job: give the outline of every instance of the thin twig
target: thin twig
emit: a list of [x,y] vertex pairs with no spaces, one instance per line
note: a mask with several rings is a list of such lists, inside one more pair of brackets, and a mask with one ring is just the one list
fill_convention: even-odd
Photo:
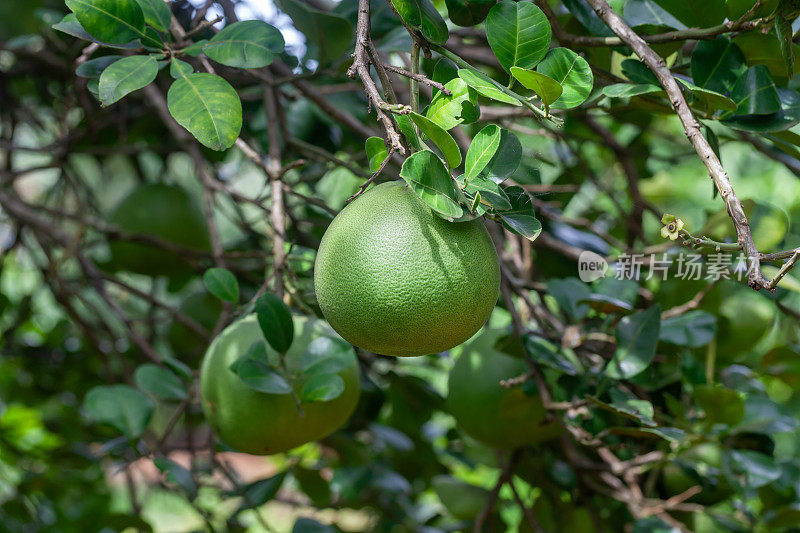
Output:
[[384,67],[386,70],[413,80],[427,85],[442,92],[444,94],[449,96],[451,93],[444,85],[439,82],[433,80],[422,74],[411,72],[401,67],[397,67],[388,63],[384,63]]
[[518,463],[521,456],[521,450],[517,449],[512,452],[494,487],[488,496],[483,508],[480,513],[476,518],[473,527],[473,533],[481,533],[483,530],[483,526],[494,508],[503,485],[507,483],[511,478],[514,470]]
[[346,200],[346,203],[349,203],[364,192],[381,174],[384,170],[387,164],[390,160],[393,153],[391,147],[389,152],[377,171],[360,187],[358,191],[351,196]]
[[769,283],[767,290],[774,290],[780,280],[793,268],[800,258],[800,250],[795,250],[795,251],[791,258],[782,265],[778,272]]

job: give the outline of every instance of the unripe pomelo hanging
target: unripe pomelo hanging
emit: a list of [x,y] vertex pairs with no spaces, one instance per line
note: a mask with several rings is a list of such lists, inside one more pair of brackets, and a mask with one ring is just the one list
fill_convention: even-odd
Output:
[[487,330],[465,346],[462,353],[456,361],[449,375],[447,403],[448,409],[455,418],[460,428],[468,435],[478,441],[493,448],[508,449],[534,444],[553,438],[562,431],[556,422],[547,420],[547,413],[535,387],[532,383],[519,384],[508,387],[501,385],[502,381],[523,376],[531,370],[525,360],[505,354],[494,348],[495,342],[506,333],[502,330]]
[[[152,236],[187,249],[202,252],[210,251],[210,240],[205,220],[199,207],[183,189],[170,185],[158,183],[139,186],[115,208],[109,221],[125,232]],[[148,243],[115,240],[110,244],[111,252],[111,266],[116,269],[152,276],[176,276],[190,271],[190,266],[179,254]]]
[[437,353],[451,348],[469,339],[488,319],[495,305],[499,289],[500,275],[497,254],[487,231],[479,220],[455,223],[441,219],[402,182],[391,182],[379,185],[365,192],[336,216],[323,237],[315,262],[315,288],[320,307],[333,328],[346,340],[356,346],[382,355],[413,356]]
[[[298,407],[292,394],[270,394],[248,387],[230,367],[257,342],[265,342],[255,314],[251,314],[233,323],[214,339],[207,351],[200,372],[200,385],[203,410],[210,425],[225,443],[242,452],[265,455],[282,452],[324,437],[341,427],[351,415],[357,404],[360,392],[360,376],[358,364],[352,349],[339,355],[346,358],[344,367],[336,372],[344,383],[344,388],[338,397],[323,402],[301,402]],[[345,345],[323,320],[294,317],[295,338],[285,358],[286,366],[295,396],[301,398],[304,386],[310,378],[302,372],[309,346],[316,340],[326,337]],[[278,354],[267,345],[266,350],[270,360],[277,358]]]

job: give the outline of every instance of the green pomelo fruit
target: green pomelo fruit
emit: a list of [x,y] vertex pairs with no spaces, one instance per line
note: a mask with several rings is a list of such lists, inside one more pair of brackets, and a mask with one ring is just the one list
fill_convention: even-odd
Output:
[[717,360],[723,363],[731,362],[755,347],[759,340],[770,330],[777,315],[777,308],[770,300],[746,287],[742,287],[731,294],[723,297],[719,309],[720,318],[717,336]]
[[320,307],[333,328],[349,342],[359,347],[382,355],[411,356],[439,353],[468,340],[488,319],[497,299],[500,277],[497,254],[487,231],[480,221],[452,223],[439,218],[402,181],[380,184],[364,193],[337,215],[323,237],[315,262],[315,288]]
[[[181,313],[197,322],[210,336],[222,311],[222,304],[219,299],[207,292],[203,291],[191,294],[182,301],[178,309]],[[174,318],[167,332],[167,338],[175,356],[182,361],[188,363],[196,362],[208,346],[208,342],[193,330]]]
[[[193,251],[204,252],[210,251],[210,241],[205,221],[202,212],[189,195],[183,190],[175,186],[160,183],[142,185],[136,189],[117,206],[109,219],[110,223],[127,233],[156,237],[173,244]],[[178,254],[150,244],[130,241],[115,240],[110,244],[111,254],[111,266],[116,269],[152,276],[175,276],[185,273],[189,270],[189,264]]]
[[544,441],[558,435],[561,429],[556,422],[546,422],[546,412],[535,388],[528,392],[522,384],[506,388],[499,382],[526,374],[530,369],[524,360],[506,355],[494,348],[495,341],[506,333],[501,330],[488,330],[466,346],[451,370],[449,377],[447,403],[449,411],[455,418],[460,428],[469,436],[482,443],[495,448],[511,449]]
[[[265,342],[255,314],[243,318],[227,327],[210,345],[201,367],[200,382],[203,408],[208,421],[223,441],[233,448],[250,454],[271,454],[289,450],[305,443],[325,437],[342,426],[354,410],[359,398],[360,386],[360,375],[355,353],[349,351],[350,364],[337,373],[345,383],[344,391],[336,398],[326,402],[301,402],[298,408],[291,394],[269,394],[248,388],[230,368],[236,360],[247,352],[254,342]],[[295,339],[286,356],[286,363],[295,393],[299,397],[308,377],[301,374],[301,360],[311,342],[321,337],[337,338],[336,334],[321,320],[294,317]],[[277,360],[278,354],[267,345],[267,351],[271,361]]]

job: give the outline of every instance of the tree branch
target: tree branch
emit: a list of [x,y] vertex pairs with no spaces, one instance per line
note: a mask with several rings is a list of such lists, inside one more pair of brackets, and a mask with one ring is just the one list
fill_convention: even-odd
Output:
[[739,243],[747,258],[749,270],[748,282],[751,288],[758,290],[768,287],[769,283],[762,274],[760,264],[760,254],[753,240],[751,229],[741,203],[735,194],[729,178],[716,154],[700,130],[699,122],[692,112],[678,84],[662,58],[655,53],[640,36],[635,33],[619,15],[612,10],[606,0],[587,0],[598,15],[615,34],[638,55],[657,77],[664,88],[685,130],[686,135],[705,165],[724,201],[737,232]]
[[[348,70],[348,76],[353,78],[357,75],[361,79],[368,97],[385,131],[388,145],[392,152],[402,154],[406,153],[400,134],[396,131],[393,121],[385,111],[388,105],[381,97],[369,71],[369,58],[372,47],[370,32],[370,9],[369,0],[359,0],[356,40],[353,65]],[[376,68],[380,75],[383,64],[378,58],[374,58]],[[383,87],[385,91],[390,91],[388,86]],[[383,84],[389,84],[383,77]]]

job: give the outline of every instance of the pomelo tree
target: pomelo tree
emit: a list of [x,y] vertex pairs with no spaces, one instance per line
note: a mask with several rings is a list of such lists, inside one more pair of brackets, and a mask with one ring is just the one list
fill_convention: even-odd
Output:
[[545,531],[794,531],[800,523],[800,278],[793,269],[800,258],[800,152],[799,3],[787,0],[32,0],[0,3],[0,531]]

